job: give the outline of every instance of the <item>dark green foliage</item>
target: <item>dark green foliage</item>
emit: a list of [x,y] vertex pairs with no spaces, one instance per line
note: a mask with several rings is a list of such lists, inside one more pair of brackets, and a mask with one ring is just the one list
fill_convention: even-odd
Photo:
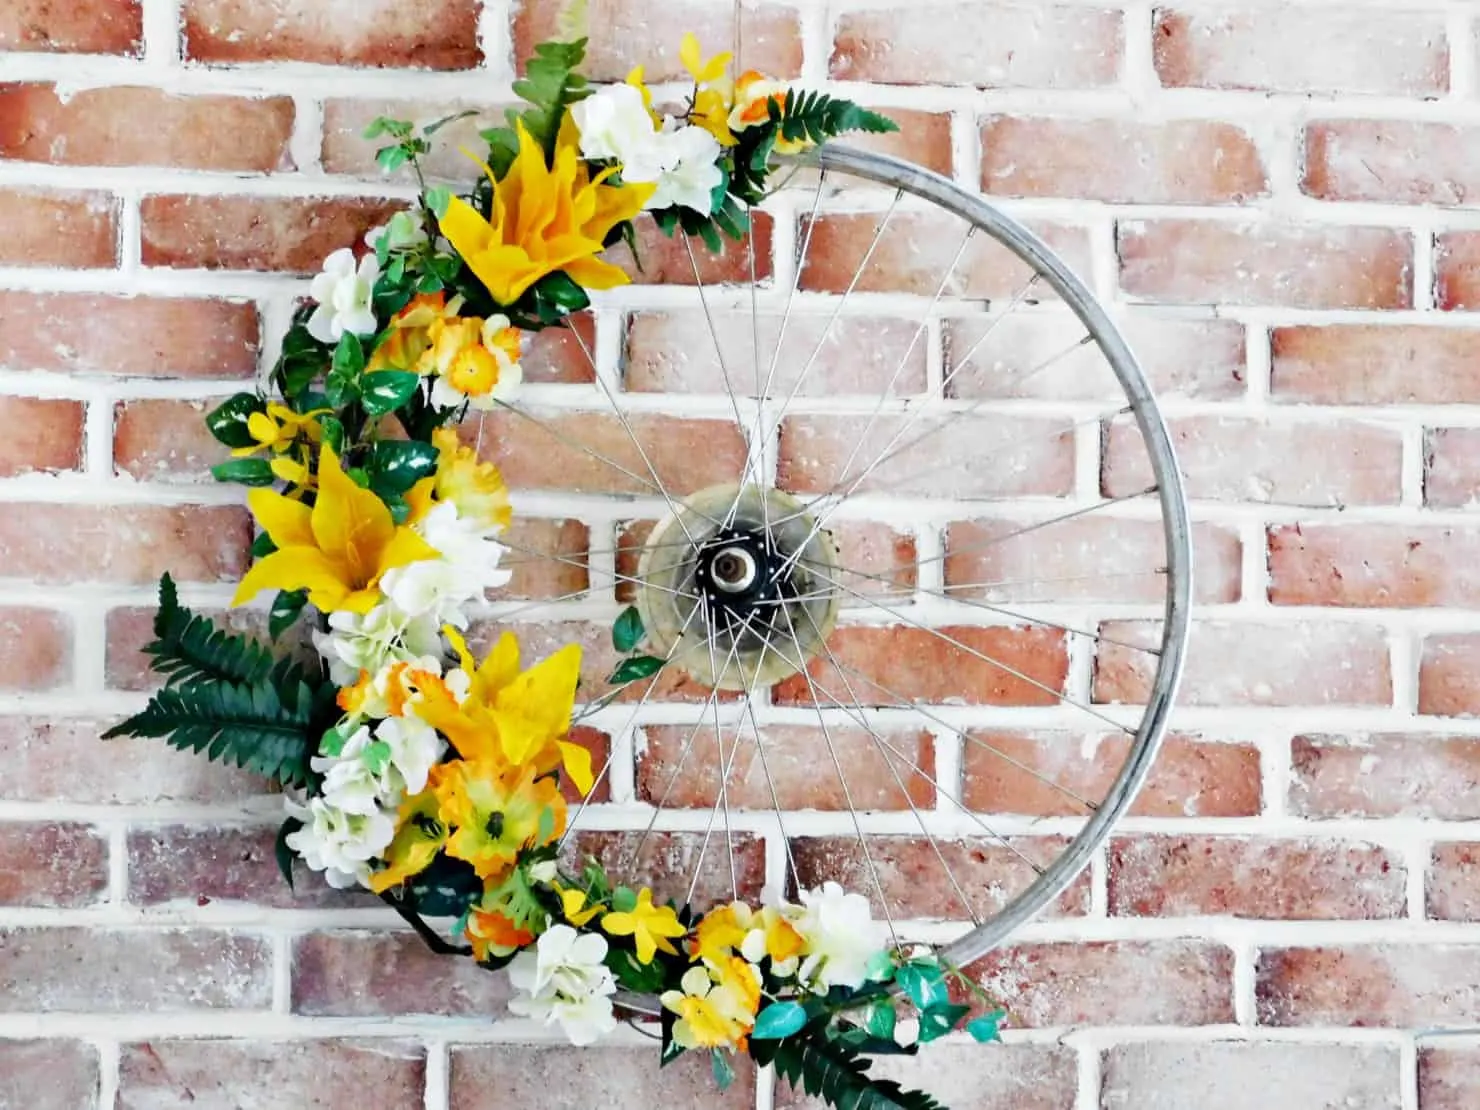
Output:
[[483,883],[471,865],[440,853],[430,866],[405,883],[406,901],[417,913],[432,917],[458,917],[483,895]]
[[665,662],[662,658],[652,656],[638,655],[624,660],[617,666],[607,681],[612,685],[623,685],[653,676],[662,668]]
[[768,102],[768,114],[772,123],[777,126],[779,137],[789,141],[808,140],[815,143],[850,132],[888,133],[898,130],[898,126],[886,117],[863,108],[849,101],[831,97],[827,94],[815,91],[809,92],[792,89],[787,92],[783,103]]
[[613,645],[618,652],[625,654],[631,652],[641,641],[645,632],[641,616],[636,606],[629,606],[619,616],[613,626]]
[[513,83],[513,91],[530,106],[521,110],[510,108],[506,115],[508,126],[480,132],[490,145],[490,168],[501,178],[517,154],[518,144],[515,125],[519,120],[544,151],[547,162],[552,158],[560,126],[569,107],[589,95],[588,81],[576,71],[584,59],[587,40],[583,38],[571,42],[553,41],[538,44],[527,63],[525,77]]
[[240,392],[227,399],[206,415],[206,427],[218,441],[231,448],[247,448],[255,446],[256,441],[247,428],[250,415],[266,412],[266,401],[256,393]]
[[307,604],[308,596],[304,589],[294,591],[279,591],[272,605],[269,616],[269,635],[274,640],[279,639],[284,632],[295,623]]
[[874,1078],[867,1074],[870,1063],[858,1050],[836,1038],[826,1025],[810,1027],[800,1035],[779,1041],[751,1042],[753,1057],[773,1064],[777,1073],[794,1088],[800,1088],[810,1095],[822,1098],[838,1110],[947,1110],[944,1106],[923,1092],[905,1090],[893,1081]]
[[263,487],[271,485],[276,479],[266,458],[244,457],[246,458],[234,458],[211,467],[211,472],[216,481],[237,483],[251,487]]
[[293,861],[295,857],[293,852],[287,843],[287,838],[304,827],[303,822],[296,818],[288,817],[281,825],[275,841],[274,849],[277,865],[290,890],[294,889]]
[[231,683],[257,684],[268,676],[273,666],[273,657],[262,645],[249,638],[229,634],[214,627],[211,621],[179,605],[177,587],[167,573],[161,580],[159,590],[160,605],[153,622],[154,639],[142,649],[151,657],[151,668],[171,685],[216,680]]
[[304,412],[318,405],[303,403],[304,395],[314,381],[327,372],[331,357],[330,349],[309,334],[306,324],[314,309],[314,305],[303,305],[295,314],[293,324],[285,335],[281,356],[273,374],[274,381],[286,401],[298,412]]

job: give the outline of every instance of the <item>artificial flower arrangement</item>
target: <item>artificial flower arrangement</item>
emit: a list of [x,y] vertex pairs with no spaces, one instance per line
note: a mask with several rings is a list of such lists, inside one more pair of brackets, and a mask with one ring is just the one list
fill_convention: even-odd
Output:
[[[561,1027],[574,1044],[589,1044],[615,1029],[617,988],[660,997],[664,1063],[689,1050],[710,1050],[721,1085],[740,1051],[841,1108],[937,1107],[928,1096],[868,1075],[867,1054],[902,1052],[957,1029],[995,1041],[999,1010],[984,1015],[951,997],[948,980],[981,993],[974,983],[924,950],[891,946],[864,897],[833,884],[759,907],[736,902],[707,910],[656,902],[651,888],[616,885],[595,859],[571,866],[561,851],[569,817],[561,782],[586,795],[594,783],[589,751],[569,740],[580,667],[578,644],[525,667],[515,636],[504,631],[479,662],[465,640],[474,610],[511,577],[499,564],[512,507],[502,478],[455,430],[467,412],[501,405],[518,390],[524,333],[558,325],[589,304],[587,293],[629,280],[603,253],[636,245],[632,219],[646,210],[666,233],[697,236],[713,248],[747,233],[749,207],[764,199],[774,153],[793,153],[846,130],[891,131],[893,123],[846,101],[790,89],[752,72],[731,81],[727,54],[705,59],[691,34],[681,52],[695,83],[686,104],[662,114],[637,70],[623,84],[595,89],[579,73],[584,40],[541,44],[515,90],[527,104],[488,132],[484,176],[466,197],[426,186],[419,163],[441,125],[378,118],[366,137],[389,136],[377,159],[387,170],[410,164],[423,184],[419,205],[367,236],[366,250],[330,254],[286,335],[268,395],[239,392],[208,414],[207,426],[234,456],[213,469],[218,480],[242,483],[260,532],[233,604],[270,596],[267,632],[285,651],[222,630],[181,606],[170,577],[163,578],[149,657],[165,683],[144,709],[106,734],[151,737],[259,772],[283,786],[288,814],[277,839],[278,861],[290,885],[295,857],[336,887],[368,887],[395,909],[433,949],[511,973],[514,1013]],[[628,656],[611,682],[649,678],[664,661],[640,654],[641,618],[630,608],[614,624],[613,641]],[[896,1014],[907,1001],[917,1010],[918,1032],[896,1031]]]

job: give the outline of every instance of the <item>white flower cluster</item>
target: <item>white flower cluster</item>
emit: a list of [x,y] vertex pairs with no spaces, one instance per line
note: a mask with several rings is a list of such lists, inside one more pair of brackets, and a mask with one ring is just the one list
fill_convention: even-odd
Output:
[[799,892],[803,912],[792,916],[792,923],[805,942],[804,956],[796,975],[803,985],[823,993],[835,986],[858,988],[868,979],[869,964],[887,944],[886,927],[872,919],[870,903],[864,895],[848,892],[838,883],[829,881],[817,890]]
[[713,193],[724,178],[717,162],[721,152],[720,144],[706,129],[669,118],[660,126],[654,121],[640,89],[626,83],[605,87],[570,108],[579,131],[581,155],[592,161],[615,161],[620,163],[623,183],[656,183],[658,189],[643,207],[653,211],[681,205],[707,216],[713,211]]
[[612,973],[604,964],[609,945],[603,936],[593,933],[581,934],[567,924],[556,924],[540,935],[534,948],[521,951],[509,965],[510,982],[520,994],[510,1001],[509,1010],[516,1015],[529,1017],[548,1025],[558,1023],[572,1044],[585,1047],[616,1029],[611,997],[617,988]]

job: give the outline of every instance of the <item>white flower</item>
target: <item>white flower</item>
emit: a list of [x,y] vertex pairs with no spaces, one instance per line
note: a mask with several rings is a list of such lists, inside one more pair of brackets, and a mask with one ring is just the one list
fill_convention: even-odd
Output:
[[379,327],[371,305],[373,289],[379,274],[378,263],[373,253],[361,258],[357,268],[352,250],[342,247],[328,256],[324,263],[322,272],[313,279],[309,296],[318,303],[307,324],[307,329],[314,338],[326,344],[336,344],[344,334],[373,335]]
[[585,158],[596,161],[615,160],[624,164],[651,142],[657,132],[640,90],[633,85],[618,84],[603,88],[572,106],[570,113],[580,133],[580,151]]
[[602,964],[607,952],[607,940],[598,934],[581,934],[566,924],[555,925],[540,936],[534,948],[521,951],[509,965],[511,985],[523,993],[509,1002],[510,1012],[548,1024],[560,1024],[571,1043],[580,1046],[590,1045],[616,1028],[611,999],[616,987],[611,971]]
[[847,892],[837,882],[826,882],[819,890],[800,892],[804,911],[793,923],[804,939],[804,958],[799,973],[800,979],[824,991],[834,986],[857,988],[867,979],[869,961],[886,945],[884,927],[872,919],[868,899],[860,894]]
[[389,764],[399,773],[405,793],[418,794],[425,788],[430,770],[440,759],[445,749],[445,743],[433,727],[418,718],[408,717],[383,719],[375,730],[375,738],[390,746]]
[[380,585],[397,610],[463,628],[468,625],[467,604],[481,602],[488,591],[506,585],[513,573],[499,568],[499,561],[507,549],[461,516],[451,501],[438,503],[416,526],[419,533],[443,556],[436,560],[423,560],[387,571]]
[[634,152],[632,158],[623,164],[623,182],[657,182],[657,189],[643,207],[649,210],[659,210],[675,206],[687,207],[705,215],[712,214],[713,192],[724,178],[717,162],[721,152],[720,143],[706,130],[696,126],[684,126],[655,135],[652,145]]
[[330,805],[347,813],[370,816],[381,811],[381,798],[389,792],[383,769],[377,773],[364,758],[365,750],[372,742],[371,728],[362,725],[344,743],[338,756],[313,756],[310,762],[313,770],[323,775],[322,798]]
[[[421,669],[439,670],[436,658],[442,654],[441,623],[436,615],[409,614],[395,605],[382,603],[363,615],[344,610],[331,613],[329,619],[330,633],[314,633],[315,648],[330,664],[331,679],[340,687],[354,684],[362,671],[383,679],[389,666],[397,662],[415,663]],[[386,716],[388,711],[367,710],[369,716]],[[385,687],[382,681],[379,691],[384,695]]]
[[418,248],[428,243],[428,236],[424,225],[411,210],[395,213],[387,223],[371,229],[364,237],[364,243],[371,251],[375,251],[382,237],[389,236],[387,246],[390,251],[407,250]]
[[395,822],[390,814],[377,810],[369,814],[351,813],[336,807],[323,798],[309,799],[306,807],[288,801],[289,813],[304,822],[303,827],[286,837],[286,845],[302,858],[311,870],[324,872],[326,881],[338,890],[368,881],[369,872],[368,861],[378,856],[389,844],[395,833]]
[[558,866],[554,860],[544,860],[526,866],[526,873],[531,882],[549,884],[554,882],[558,875]]

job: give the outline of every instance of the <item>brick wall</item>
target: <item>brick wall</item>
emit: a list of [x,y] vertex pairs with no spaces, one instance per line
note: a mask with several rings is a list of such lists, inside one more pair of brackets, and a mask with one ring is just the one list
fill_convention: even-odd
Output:
[[[914,1073],[960,1110],[1471,1110],[1480,1103],[1480,1041],[1414,1033],[1480,1023],[1480,666],[1480,334],[1471,311],[1480,306],[1480,90],[1474,5],[1459,0],[1218,4],[766,0],[746,8],[746,63],[838,86],[908,125],[889,148],[981,188],[1056,237],[1103,298],[1119,304],[1145,359],[1171,387],[1165,405],[1186,469],[1205,571],[1184,703],[1150,788],[1059,915],[1032,925],[984,968],[1018,1025],[1002,1049],[945,1046]],[[381,181],[359,130],[378,111],[416,114],[507,99],[514,54],[551,30],[550,5],[448,0],[3,0],[0,4],[0,834],[0,1107],[30,1110],[254,1106],[482,1110],[506,1106],[772,1106],[769,1086],[748,1073],[728,1097],[711,1096],[702,1060],[658,1074],[652,1045],[632,1032],[595,1051],[509,1045],[502,978],[428,955],[370,900],[278,885],[270,848],[276,804],[255,781],[139,741],[98,742],[99,729],[139,703],[151,582],[169,568],[201,605],[222,607],[244,565],[251,527],[234,493],[202,480],[217,451],[197,423],[204,404],[249,382],[274,352],[303,275],[410,195],[405,180]],[[608,371],[624,366],[661,466],[702,486],[694,458],[722,473],[745,448],[688,425],[675,395],[703,385],[674,374],[663,350],[695,343],[694,318],[650,312],[627,322],[619,293],[588,324]],[[590,0],[594,76],[613,79],[644,60],[651,80],[674,79],[679,29],[730,42],[728,0]],[[573,432],[614,436],[579,349],[547,336],[529,362],[532,378],[566,392]],[[516,485],[560,484],[569,464],[505,429]],[[519,526],[576,557],[612,523],[560,518]],[[1098,483],[1111,497],[1143,480],[1109,426]],[[842,225],[819,255],[818,288],[851,244]],[[686,259],[656,254],[644,280],[682,280]],[[972,805],[993,807],[992,775],[966,767]],[[1025,762],[1044,757],[1041,736],[998,737]],[[519,588],[553,595],[573,587],[550,569]],[[645,798],[644,775],[627,768],[613,789]],[[847,339],[860,354],[889,337],[862,333]],[[774,228],[757,231],[763,274]],[[904,544],[886,530],[858,542]]]

